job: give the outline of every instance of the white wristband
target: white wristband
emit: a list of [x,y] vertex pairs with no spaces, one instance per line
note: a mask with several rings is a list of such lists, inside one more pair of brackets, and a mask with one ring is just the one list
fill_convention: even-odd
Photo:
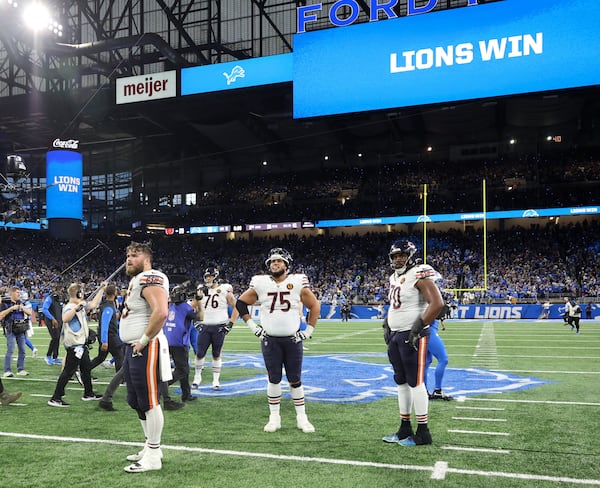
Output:
[[251,332],[255,332],[258,326],[257,325],[252,319],[248,319],[246,322],[246,325],[253,331]]
[[141,338],[140,338],[138,342],[145,347],[146,346],[148,345],[150,339],[149,338],[146,334],[143,334]]
[[311,338],[314,331],[314,326],[310,325],[307,325],[306,332],[307,337]]

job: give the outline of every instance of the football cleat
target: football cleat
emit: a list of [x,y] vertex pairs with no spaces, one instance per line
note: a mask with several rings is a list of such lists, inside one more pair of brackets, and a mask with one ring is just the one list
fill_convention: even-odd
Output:
[[408,437],[398,441],[398,444],[402,446],[411,446],[409,447],[415,446],[417,445],[413,437]]
[[432,444],[432,438],[429,430],[426,424],[422,424],[417,427],[417,430],[413,438],[415,445],[427,445]]
[[269,420],[269,421],[264,427],[264,432],[274,432],[278,431],[281,427],[281,419],[279,415],[270,415]]
[[306,416],[297,416],[297,428],[301,430],[305,433],[310,433],[315,432],[315,427],[311,424]]
[[[144,448],[137,453],[128,456],[125,458],[129,461],[136,462],[140,461],[148,449],[145,445]],[[157,449],[159,458],[162,459],[163,455],[162,450],[159,448]]]
[[439,400],[450,401],[455,399],[452,396],[444,394],[441,390],[435,390],[434,392],[429,394],[429,400]]
[[393,434],[384,436],[382,439],[383,442],[390,443],[398,443],[399,441],[399,439],[397,433],[395,433]]
[[155,470],[160,470],[162,467],[162,452],[158,449],[146,449],[145,453],[140,460],[130,465],[125,467],[124,470],[129,473],[134,473],[150,471]]

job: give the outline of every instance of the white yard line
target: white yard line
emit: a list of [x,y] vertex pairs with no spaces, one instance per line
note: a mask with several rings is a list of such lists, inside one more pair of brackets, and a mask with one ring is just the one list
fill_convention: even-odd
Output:
[[452,417],[453,420],[471,421],[492,422],[507,422],[507,419],[500,419],[486,418],[466,417]]
[[506,432],[501,432],[479,431],[474,431],[455,429],[448,429],[448,432],[451,433],[467,434],[478,435],[501,436],[506,436],[504,437],[510,436],[510,433]]
[[[451,468],[446,461],[438,461],[432,466],[425,466],[367,462],[363,461],[286,455],[201,448],[184,446],[162,445],[163,450],[181,451],[255,458],[271,459],[298,462],[356,466],[357,467],[370,467],[386,469],[431,472],[430,479],[443,480],[450,474],[457,474],[490,478],[497,477],[512,479],[539,481],[545,481],[557,483],[570,483],[574,484],[600,486],[600,479],[582,479],[548,476],[524,473],[518,473]],[[38,435],[6,432],[0,432],[0,436],[10,437],[80,443],[118,445],[135,447],[137,449],[143,447],[143,443],[112,440]],[[451,447],[445,447],[445,449],[456,449]]]

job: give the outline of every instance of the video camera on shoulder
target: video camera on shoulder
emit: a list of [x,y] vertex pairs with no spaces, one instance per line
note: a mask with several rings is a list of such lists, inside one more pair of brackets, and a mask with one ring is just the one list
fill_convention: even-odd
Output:
[[185,284],[178,285],[173,288],[170,293],[170,301],[176,304],[184,302],[190,299],[196,298],[196,289],[194,285],[190,282],[183,283]]

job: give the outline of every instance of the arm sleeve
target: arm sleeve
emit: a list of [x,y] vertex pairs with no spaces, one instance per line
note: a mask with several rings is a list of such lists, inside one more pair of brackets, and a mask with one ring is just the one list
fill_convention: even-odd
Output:
[[44,299],[44,300],[42,308],[42,313],[47,317],[52,320],[56,319],[55,318],[51,313],[49,309],[50,306],[52,302],[52,300],[50,296],[49,296]]

